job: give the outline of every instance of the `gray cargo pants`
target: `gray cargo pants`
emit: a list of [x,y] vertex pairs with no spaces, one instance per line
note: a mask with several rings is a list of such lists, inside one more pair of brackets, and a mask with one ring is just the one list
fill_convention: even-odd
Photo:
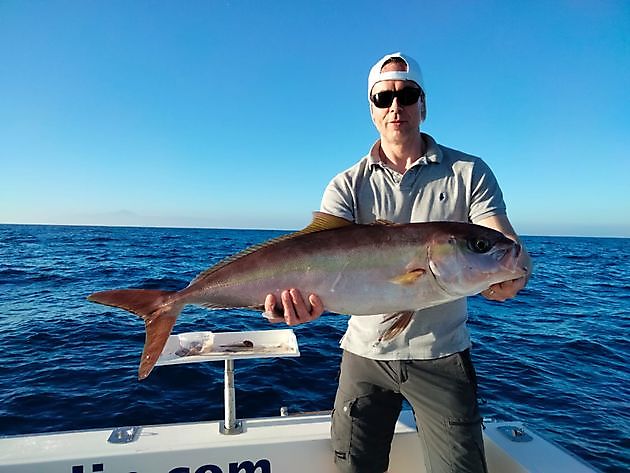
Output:
[[466,351],[442,358],[430,360],[404,360],[386,361],[372,360],[344,351],[342,360],[339,384],[332,417],[332,430],[331,434],[337,468],[342,472],[365,473],[382,473],[387,471],[395,424],[401,410],[403,397],[409,402],[414,411],[420,443],[425,450],[426,471],[431,473],[462,472],[487,473],[483,444],[481,420],[476,397],[477,384],[475,371],[470,358],[470,351]]

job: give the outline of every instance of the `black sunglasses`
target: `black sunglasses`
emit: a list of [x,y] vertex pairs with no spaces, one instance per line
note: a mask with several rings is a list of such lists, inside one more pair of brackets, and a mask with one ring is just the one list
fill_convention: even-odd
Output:
[[394,98],[397,98],[399,105],[406,106],[415,104],[422,95],[422,90],[418,88],[408,86],[396,91],[387,90],[376,93],[371,96],[372,103],[378,108],[387,108],[392,105]]

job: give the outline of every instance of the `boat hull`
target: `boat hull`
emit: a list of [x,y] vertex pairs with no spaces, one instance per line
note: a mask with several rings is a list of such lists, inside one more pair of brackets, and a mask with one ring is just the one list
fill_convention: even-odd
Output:
[[[0,472],[32,473],[45,471],[49,473],[134,472],[179,473],[295,473],[297,466],[302,473],[336,473],[332,458],[330,439],[330,415],[325,413],[253,419],[243,422],[243,433],[232,435],[220,434],[221,422],[206,422],[141,427],[136,439],[127,443],[108,443],[112,430],[92,430],[0,438]],[[489,422],[483,432],[489,469],[493,473],[570,471],[574,473],[591,472],[595,470],[518,422],[507,423]],[[424,459],[417,439],[414,419],[411,411],[403,411],[396,426],[389,471],[393,473],[421,472]]]

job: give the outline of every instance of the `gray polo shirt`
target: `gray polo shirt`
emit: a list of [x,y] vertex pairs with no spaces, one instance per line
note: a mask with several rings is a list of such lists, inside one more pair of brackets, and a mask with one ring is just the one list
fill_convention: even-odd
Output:
[[[379,157],[380,140],[375,143],[368,154],[352,167],[334,177],[327,187],[322,198],[321,211],[363,224],[384,220],[400,223],[446,220],[476,223],[485,218],[506,213],[502,193],[490,168],[479,158],[437,144],[433,138],[423,133],[427,151],[403,175],[382,164]],[[386,314],[370,316],[354,316],[350,318],[347,330],[341,342],[342,348],[358,355],[374,359],[430,359],[446,356],[470,347],[470,336],[466,326],[467,314],[466,298],[417,311],[410,324],[402,334],[389,341],[378,342],[379,336],[388,325],[381,323]]]

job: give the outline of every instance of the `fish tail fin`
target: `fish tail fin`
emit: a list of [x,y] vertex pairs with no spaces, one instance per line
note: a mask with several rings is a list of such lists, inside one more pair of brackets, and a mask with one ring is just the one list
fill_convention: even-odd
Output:
[[94,293],[88,297],[89,301],[124,309],[137,315],[144,319],[146,331],[145,344],[138,372],[138,378],[142,380],[148,376],[152,370],[164,347],[178,316],[185,305],[172,297],[176,292],[170,291],[135,289],[127,289],[123,290],[114,290]]
[[398,312],[386,316],[382,323],[395,319],[393,323],[386,329],[379,339],[379,341],[385,341],[390,340],[394,338],[404,331],[411,322],[415,311],[404,311]]

